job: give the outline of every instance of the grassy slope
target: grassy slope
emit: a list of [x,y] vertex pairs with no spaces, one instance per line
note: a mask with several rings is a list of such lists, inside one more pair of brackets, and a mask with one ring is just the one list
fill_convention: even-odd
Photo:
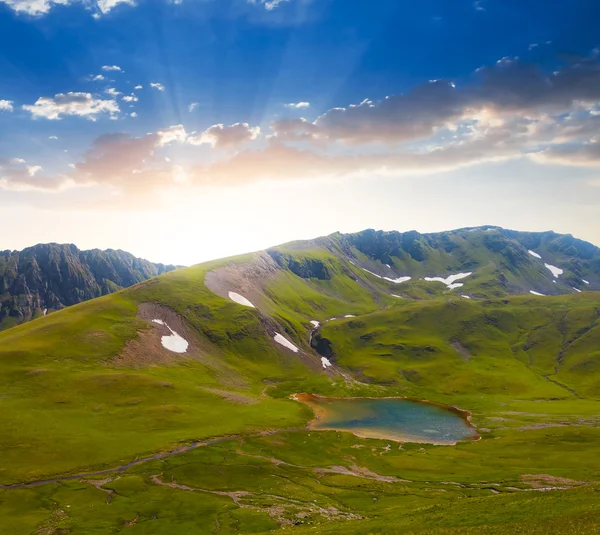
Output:
[[[129,533],[258,533],[277,529],[283,518],[320,533],[472,533],[592,533],[600,521],[599,500],[593,491],[600,480],[600,464],[590,452],[600,444],[598,388],[598,295],[584,294],[567,298],[513,298],[508,301],[467,301],[443,296],[423,303],[398,300],[387,296],[396,286],[334,261],[331,280],[303,279],[283,271],[266,288],[268,312],[285,326],[294,342],[306,345],[308,320],[355,314],[360,317],[326,323],[321,334],[333,341],[336,362],[367,384],[351,387],[311,372],[273,346],[262,330],[259,313],[215,296],[203,284],[204,273],[217,263],[177,271],[120,293],[72,307],[0,334],[1,482],[21,481],[120,463],[192,439],[266,429],[302,426],[311,416],[303,406],[281,398],[294,390],[337,394],[412,395],[471,408],[483,440],[449,447],[406,444],[388,449],[386,441],[364,440],[345,433],[302,431],[228,441],[165,460],[143,464],[105,482],[102,489],[77,481],[0,492],[0,518],[10,533],[111,533],[125,529]],[[135,317],[138,302],[161,302],[178,312],[208,341],[213,361],[184,360],[178,365],[123,369],[109,362],[145,323]],[[592,486],[542,493],[513,490],[527,487],[522,474],[543,474],[591,482]],[[394,483],[371,478],[323,472],[314,469],[356,465],[380,474],[405,479]],[[241,391],[258,403],[238,405],[199,387],[211,387]],[[197,490],[158,486],[151,475]],[[333,522],[332,507],[342,514],[366,518]],[[242,499],[215,493],[246,491]],[[261,396],[266,380],[273,398]],[[110,504],[105,503],[108,491],[115,491]],[[452,344],[458,341],[464,349],[462,355]]]
[[[171,446],[180,441],[267,428],[303,425],[309,415],[305,409],[294,403],[259,396],[262,387],[255,378],[270,377],[275,380],[290,376],[302,378],[309,375],[305,368],[276,350],[261,331],[258,313],[217,297],[202,285],[203,269],[190,269],[176,272],[133,289],[78,305],[2,333],[0,347],[0,388],[2,393],[0,477],[4,483],[32,479],[99,466],[114,465],[139,455]],[[137,302],[159,301],[180,312],[192,325],[216,342],[215,351],[222,361],[218,371],[202,362],[186,359],[180,365],[134,369],[112,366],[110,362],[145,323],[136,318]],[[222,387],[223,382],[237,387],[256,397],[257,403],[232,407],[225,399],[198,387]]]
[[[310,418],[310,411],[295,402],[261,396],[261,391],[269,384],[274,395],[280,398],[298,390],[333,391],[326,375],[310,372],[295,358],[277,348],[265,334],[259,312],[215,296],[203,283],[206,271],[221,264],[214,263],[176,271],[140,284],[133,288],[60,311],[0,334],[0,389],[2,400],[0,447],[4,454],[0,460],[0,479],[4,483],[48,477],[57,474],[113,465],[178,443],[213,436],[274,428],[303,426]],[[207,343],[210,360],[182,360],[181,364],[164,367],[127,368],[112,365],[111,361],[146,323],[136,317],[137,305],[144,302],[159,302],[182,315]],[[273,296],[281,292],[281,306],[270,300],[270,313],[281,321],[296,344],[308,347],[308,318],[341,312],[351,306],[354,314],[377,308],[369,291],[355,292],[359,285],[337,273],[331,281],[312,283],[285,272],[273,281],[269,293]],[[199,387],[208,387],[241,391],[255,399],[256,403],[233,406],[220,396]],[[331,297],[319,299],[319,291],[328,291]],[[239,262],[248,261],[247,256],[233,260]]]
[[[515,297],[509,300],[478,301],[450,298],[418,302],[405,302],[404,306],[375,312],[359,319],[348,319],[328,324],[322,330],[322,335],[331,340],[339,356],[338,362],[368,380],[397,387],[409,395],[426,395],[446,398],[466,395],[489,398],[495,396],[529,399],[540,397],[573,397],[568,388],[574,389],[583,397],[599,397],[600,391],[596,372],[599,365],[600,327],[598,319],[600,308],[597,294],[589,293],[557,298]],[[562,387],[544,378],[566,385]]]

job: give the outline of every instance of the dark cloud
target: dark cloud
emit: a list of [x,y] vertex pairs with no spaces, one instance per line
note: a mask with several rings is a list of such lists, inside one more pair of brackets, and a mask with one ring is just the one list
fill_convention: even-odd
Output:
[[535,160],[544,163],[556,163],[564,165],[600,166],[600,140],[597,141],[588,143],[581,145],[572,145],[552,147],[534,155]]
[[275,136],[289,140],[338,141],[346,144],[395,143],[427,139],[440,129],[461,121],[472,119],[482,112],[533,114],[537,113],[566,112],[581,104],[592,104],[600,102],[600,63],[595,55],[564,65],[554,73],[547,75],[536,65],[522,62],[517,58],[504,58],[492,66],[478,69],[470,83],[457,88],[452,81],[438,80],[419,85],[407,93],[392,96],[376,102],[366,100],[359,104],[331,109],[312,122],[304,120],[285,120],[274,122],[272,126]]

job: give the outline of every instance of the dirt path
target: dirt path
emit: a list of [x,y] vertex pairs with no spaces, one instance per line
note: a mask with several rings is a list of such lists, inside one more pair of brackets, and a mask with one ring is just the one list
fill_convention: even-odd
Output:
[[83,479],[123,472],[132,467],[152,461],[166,458],[185,453],[198,448],[232,440],[236,440],[242,438],[252,438],[272,435],[284,432],[305,430],[307,428],[286,428],[275,430],[258,432],[258,433],[239,435],[232,435],[193,443],[168,452],[160,453],[134,460],[126,464],[107,469],[47,479],[28,482],[5,485],[0,484],[0,489],[6,490],[41,486],[46,484]]

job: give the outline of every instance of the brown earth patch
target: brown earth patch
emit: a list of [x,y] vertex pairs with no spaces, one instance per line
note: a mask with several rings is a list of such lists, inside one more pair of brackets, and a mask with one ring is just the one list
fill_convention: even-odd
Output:
[[468,362],[470,360],[471,354],[466,347],[462,345],[460,341],[456,340],[451,344],[454,349],[462,356],[464,360]]
[[32,369],[27,372],[27,375],[35,375],[48,372],[48,370],[46,369],[41,368],[37,369]]
[[235,404],[254,404],[258,403],[258,399],[236,392],[206,387],[201,388],[208,392],[216,394],[222,397],[228,401]]
[[[165,306],[154,303],[141,303],[138,308],[138,317],[148,322],[148,327],[139,331],[136,338],[127,342],[121,353],[110,362],[111,366],[144,367],[152,365],[165,365],[174,364],[186,359],[200,359],[203,353],[203,345],[208,345],[207,341],[202,344],[197,333],[188,325],[186,321],[171,309]],[[161,320],[186,340],[189,344],[185,353],[176,353],[164,348],[161,342],[162,336],[168,336],[172,334],[168,327],[152,322],[156,319]]]
[[328,468],[315,468],[314,472],[325,474],[325,473],[346,475],[366,479],[389,483],[408,482],[408,480],[401,479],[394,476],[385,476],[374,472],[365,467],[360,467],[354,464],[348,468],[343,466],[332,466]]
[[541,423],[536,423],[523,426],[519,428],[520,431],[527,430],[543,429],[547,428],[560,427],[575,426],[598,427],[600,424],[600,420],[595,418],[589,418],[585,419],[581,419],[570,421],[551,422]]
[[352,520],[362,519],[362,516],[346,511],[340,510],[333,506],[323,507],[311,502],[304,502],[300,500],[279,495],[263,493],[254,493],[246,491],[220,491],[208,489],[190,487],[186,485],[181,485],[174,481],[166,482],[161,479],[162,474],[151,475],[151,481],[155,484],[169,487],[174,489],[207,493],[230,498],[237,507],[267,514],[282,527],[291,527],[297,524],[299,519],[307,519],[313,516],[319,516],[331,521]]
[[241,263],[231,263],[223,267],[218,268],[207,273],[204,282],[207,287],[216,294],[229,300],[229,292],[235,292],[247,298],[255,307],[259,308],[261,303],[264,299],[264,282],[272,278],[281,269],[278,265],[265,251],[254,254],[252,261]]
[[589,483],[565,478],[552,476],[547,474],[524,474],[520,477],[522,482],[529,485],[536,490],[554,490],[567,489],[585,485]]
[[236,263],[232,262],[227,265],[208,272],[205,277],[204,283],[212,292],[230,301],[229,292],[235,292],[249,300],[261,315],[261,321],[263,328],[272,340],[276,332],[280,333],[301,350],[296,353],[273,341],[273,345],[280,351],[286,353],[292,358],[301,360],[312,371],[325,373],[330,376],[341,375],[347,380],[349,379],[339,370],[335,367],[324,369],[320,357],[312,351],[303,350],[302,345],[306,348],[309,336],[300,342],[289,334],[271,317],[263,311],[269,308],[265,291],[265,283],[272,279],[282,269],[271,257],[266,251],[255,253],[251,259],[242,263]]

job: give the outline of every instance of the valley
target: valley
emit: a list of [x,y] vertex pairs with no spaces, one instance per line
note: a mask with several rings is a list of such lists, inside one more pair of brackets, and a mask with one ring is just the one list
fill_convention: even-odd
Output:
[[[217,533],[404,533],[427,534],[596,533],[600,524],[600,463],[593,453],[600,443],[600,255],[593,245],[553,233],[516,233],[491,226],[430,235],[364,232],[353,235],[334,235],[172,271],[114,293],[71,306],[0,332],[0,521],[8,534],[142,533],[146,534]],[[415,413],[394,435],[358,436],[385,417],[396,426],[404,414],[391,398],[429,401],[433,414]],[[454,412],[452,416],[466,434],[443,440],[426,440],[443,428],[442,405],[468,411],[470,424]],[[324,402],[334,424],[321,429],[314,422]],[[298,401],[298,394],[311,394],[310,403]]]

